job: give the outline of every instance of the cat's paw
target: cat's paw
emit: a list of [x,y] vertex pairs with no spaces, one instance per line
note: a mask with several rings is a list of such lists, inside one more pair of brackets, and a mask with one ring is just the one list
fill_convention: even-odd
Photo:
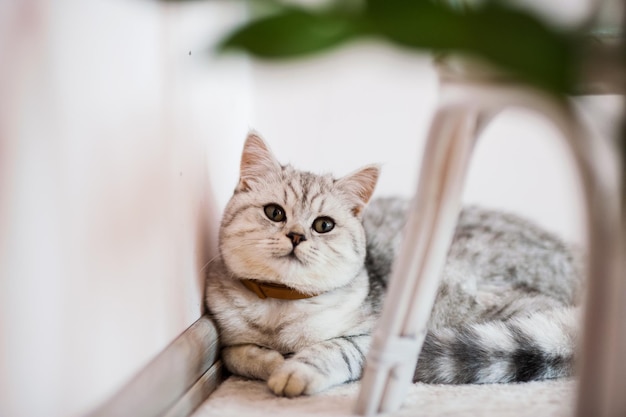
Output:
[[260,379],[266,381],[274,371],[284,364],[285,360],[282,354],[274,350],[255,345],[249,344],[247,345],[241,345],[226,347],[222,350],[222,358],[229,371],[235,374],[250,378]]
[[274,371],[268,380],[268,386],[276,395],[288,397],[294,397],[302,395],[308,395],[316,393],[324,389],[328,386],[323,375],[322,375],[314,368],[306,364],[293,360],[287,360],[284,364]]

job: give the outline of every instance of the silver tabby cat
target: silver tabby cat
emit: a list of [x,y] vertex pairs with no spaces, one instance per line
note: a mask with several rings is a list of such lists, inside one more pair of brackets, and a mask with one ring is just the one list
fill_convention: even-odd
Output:
[[[342,178],[303,172],[278,162],[262,139],[252,133],[246,140],[241,161],[240,180],[226,208],[219,233],[219,258],[212,264],[207,277],[206,302],[220,332],[223,362],[233,374],[264,380],[275,394],[289,397],[312,394],[338,384],[359,379],[371,339],[370,335],[380,312],[393,259],[400,240],[408,203],[399,199],[377,199],[368,204],[380,173],[377,166],[368,166]],[[414,379],[430,383],[497,383],[571,376],[577,336],[578,308],[582,280],[577,258],[559,239],[515,216],[470,207],[462,211],[449,254]]]

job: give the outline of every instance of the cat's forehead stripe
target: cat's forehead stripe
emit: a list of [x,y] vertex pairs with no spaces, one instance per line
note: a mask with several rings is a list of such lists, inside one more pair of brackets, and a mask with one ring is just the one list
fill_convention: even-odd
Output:
[[[289,191],[291,191],[291,195],[292,195],[294,199],[297,199],[298,194],[299,194],[296,188],[291,180],[286,181],[286,185]],[[287,197],[285,203],[289,202],[289,200]]]
[[285,204],[294,204],[298,203],[312,208],[317,199],[332,191],[334,179],[328,175],[318,175],[308,172],[295,170],[289,166],[286,166],[281,179],[283,183],[283,196]]
[[302,174],[301,177],[302,192],[301,193],[301,200],[302,204],[306,204],[309,191],[313,180],[310,175]]
[[319,205],[316,205],[316,203],[319,199],[323,197],[323,192],[319,191],[314,195],[312,196],[310,201],[310,205],[312,209],[318,212],[321,212],[323,208],[324,204],[323,198]]

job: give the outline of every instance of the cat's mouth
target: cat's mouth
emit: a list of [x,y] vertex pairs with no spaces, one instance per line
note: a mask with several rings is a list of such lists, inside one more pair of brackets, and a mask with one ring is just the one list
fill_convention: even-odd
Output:
[[303,263],[302,259],[297,255],[294,247],[287,255],[283,256],[287,258],[290,260],[297,261],[295,262]]

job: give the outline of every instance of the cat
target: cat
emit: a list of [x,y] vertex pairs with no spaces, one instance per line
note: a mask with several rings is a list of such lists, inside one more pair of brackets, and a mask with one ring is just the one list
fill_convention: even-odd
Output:
[[[290,397],[313,394],[342,383],[360,379],[374,326],[380,313],[393,260],[400,243],[409,201],[397,198],[371,199],[379,176],[379,167],[372,164],[341,178],[300,171],[289,165],[281,165],[263,140],[252,132],[246,139],[241,159],[239,182],[224,212],[219,232],[219,254],[207,273],[206,304],[219,329],[222,361],[232,374],[265,381],[275,395]],[[580,257],[556,237],[525,220],[509,214],[469,206],[461,211],[428,326],[428,331],[413,378],[425,383],[501,383],[572,376],[578,333],[578,314],[582,288]]]

